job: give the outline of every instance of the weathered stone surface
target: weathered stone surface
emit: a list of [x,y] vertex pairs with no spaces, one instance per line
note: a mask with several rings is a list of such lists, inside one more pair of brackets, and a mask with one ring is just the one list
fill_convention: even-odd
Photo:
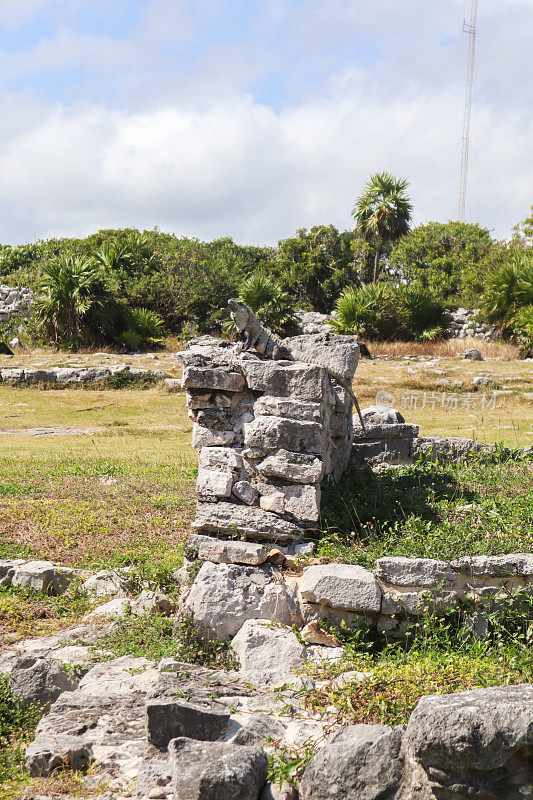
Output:
[[370,465],[374,466],[378,464],[392,463],[409,459],[412,452],[411,440],[405,438],[372,440],[368,441],[362,438],[355,438],[350,453],[349,461],[352,466],[356,468],[365,468]]
[[478,797],[490,800],[522,800],[533,796],[533,684],[514,686],[499,686],[446,695],[433,695],[422,698],[411,715],[405,734],[404,746],[408,758],[420,766],[422,770],[414,771],[405,800],[417,798],[447,798],[461,800]]
[[231,742],[235,744],[247,746],[260,746],[264,745],[267,739],[282,739],[285,732],[285,725],[279,720],[269,715],[262,713],[255,713],[247,723],[232,737]]
[[301,400],[321,402],[325,394],[325,389],[327,374],[324,368],[319,366],[309,366],[299,362],[295,363],[250,360],[242,364],[243,371],[249,388],[253,391],[264,392],[271,396],[286,397]]
[[200,497],[215,498],[229,498],[231,495],[233,481],[233,477],[230,472],[211,469],[199,469],[196,485],[196,491]]
[[402,780],[403,760],[400,750],[403,730],[382,725],[355,725],[343,729],[329,738],[326,744],[311,760],[303,773],[300,789],[300,800],[339,800],[343,799],[364,800],[394,800],[398,796]]
[[483,359],[480,349],[472,348],[463,352],[462,357],[467,360],[483,361]]
[[139,616],[141,615],[157,613],[170,615],[175,609],[175,602],[170,599],[167,595],[159,591],[143,590],[139,596],[132,604],[132,613]]
[[87,620],[93,619],[101,617],[110,619],[123,617],[129,613],[131,609],[131,601],[126,598],[116,598],[96,607],[85,616]]
[[196,516],[192,526],[197,533],[206,531],[229,536],[238,536],[242,534],[247,538],[261,541],[284,542],[303,538],[303,529],[270,513],[254,507],[247,507],[231,503],[222,503],[212,504],[199,502],[197,507]]
[[322,604],[335,608],[351,611],[376,612],[380,610],[381,600],[381,590],[374,575],[366,569],[356,565],[334,564],[328,564],[305,567],[300,584],[300,592],[302,599],[308,602]]
[[448,562],[434,559],[398,557],[384,557],[377,560],[374,572],[377,578],[389,584],[400,586],[411,586],[427,588],[449,587],[454,584],[455,573]]
[[298,617],[298,608],[295,596],[295,590],[284,581],[283,574],[268,566],[254,567],[245,567],[204,562],[193,584],[185,603],[186,607],[201,628],[225,641],[230,641],[247,619],[265,619],[291,625]]
[[50,736],[40,736],[30,744],[26,750],[25,757],[26,766],[31,777],[47,777],[55,772],[67,769],[77,771],[85,771],[92,760],[92,749],[90,745],[84,742],[78,737],[65,734]]
[[167,800],[168,797],[173,797],[172,786],[172,772],[170,766],[168,756],[161,756],[160,758],[154,757],[147,759],[146,763],[140,769],[136,785],[136,796],[137,800]]
[[86,579],[82,585],[82,589],[92,595],[98,597],[110,595],[120,596],[124,596],[127,586],[127,576],[114,570],[101,570]]
[[201,742],[184,738],[177,738],[172,741],[169,750],[173,774],[173,787],[176,800],[234,800],[257,800],[260,791],[266,781],[268,766],[267,757],[260,749],[220,742]]
[[10,685],[13,693],[22,698],[25,705],[35,704],[43,708],[47,707],[52,703],[65,691],[71,691],[76,687],[78,680],[70,675],[62,662],[54,658],[42,658],[31,656],[25,656],[16,660],[13,666],[10,677]]
[[310,622],[301,630],[301,638],[309,644],[330,647],[341,647],[341,643],[334,634],[329,633],[321,627],[317,620]]
[[258,490],[248,481],[243,480],[237,482],[233,485],[232,492],[235,496],[247,505],[253,505],[257,500],[259,496]]
[[289,419],[281,417],[267,416],[265,417],[257,417],[251,422],[244,426],[244,439],[246,447],[258,454],[264,454],[281,449],[296,453],[300,452],[316,454],[321,454],[323,450],[324,427],[318,423]]
[[202,367],[188,366],[183,370],[182,386],[184,388],[207,389],[231,392],[240,392],[244,387],[244,379],[242,375],[236,372],[231,372],[226,369],[215,369],[207,367]]
[[193,447],[197,449],[202,448],[215,447],[220,448],[231,444],[236,439],[236,433],[232,430],[217,430],[199,424],[195,422],[193,425],[192,440]]
[[504,578],[515,576],[520,576],[528,578],[533,578],[533,554],[529,553],[519,553],[499,556],[468,556],[450,562],[453,570],[466,575],[472,576]]
[[199,467],[203,469],[212,468],[234,470],[242,468],[242,457],[236,450],[226,447],[201,447],[199,454]]
[[[117,777],[122,770],[130,770],[135,763],[141,764],[146,753],[145,708],[145,696],[159,675],[147,659],[123,657],[113,661],[97,664],[81,680],[76,690],[62,693],[38,724],[35,740],[26,752],[26,760],[32,774],[47,776],[54,769],[72,768],[83,769],[91,758],[98,763],[100,776]],[[124,783],[132,781],[125,776]]]
[[261,621],[254,619],[248,619],[243,625],[230,644],[237,654],[244,675],[248,679],[261,684],[275,683],[290,678],[294,669],[303,666],[305,659],[305,650],[292,630],[278,626],[266,621]]
[[25,563],[25,559],[12,559],[10,560],[0,560],[0,586],[4,585],[9,586],[15,573],[20,566]]
[[257,399],[254,405],[254,414],[257,416],[270,416],[281,417],[320,423],[323,421],[324,412],[321,404],[317,402],[309,402],[287,398],[274,397],[267,395],[263,395]]
[[55,595],[61,595],[67,590],[74,576],[74,571],[66,567],[54,566],[52,562],[46,561],[29,561],[20,566],[16,571],[12,578],[12,585],[22,588],[44,593],[51,593]]
[[362,431],[358,419],[354,421],[354,436],[355,440],[370,441],[395,440],[413,439],[418,436],[419,430],[419,426],[411,423],[394,423],[374,424],[365,422],[366,434]]
[[459,461],[468,458],[472,453],[481,454],[487,454],[491,450],[490,446],[462,437],[442,437],[435,436],[431,437],[419,437],[414,439],[412,447],[412,457],[415,458],[423,457],[433,461],[438,460],[443,462],[452,461]]
[[[362,409],[362,415],[366,426],[381,426],[400,423],[405,423],[405,419],[399,411],[393,408],[383,405],[378,404]],[[357,421],[354,420],[355,425],[359,428],[359,421],[357,416]]]
[[146,710],[147,716],[147,733],[149,741],[160,750],[165,750],[171,740],[180,736],[207,741],[213,741],[220,738],[226,731],[231,714],[224,708],[217,708],[213,705],[199,705],[177,698],[171,701],[165,696],[160,697],[157,686],[148,697]]
[[264,563],[267,559],[271,549],[270,545],[265,545],[235,540],[223,540],[191,533],[189,540],[189,546],[197,549],[198,558],[217,563],[230,563],[256,566]]
[[256,468],[259,473],[266,476],[284,479],[291,482],[300,484],[313,483],[320,481],[324,473],[324,466],[320,459],[304,453],[293,453],[283,449],[279,449],[276,453],[265,458],[256,464]]
[[260,507],[265,510],[281,514],[288,513],[305,523],[313,524],[318,521],[320,510],[320,487],[308,485],[293,485],[293,486],[261,487]]
[[267,783],[261,795],[261,800],[298,800],[298,793],[296,789],[285,782],[281,787],[278,783]]
[[340,374],[344,380],[349,381],[353,379],[359,359],[359,345],[356,336],[348,335],[338,335],[327,332],[314,334],[290,337],[287,342],[294,356],[308,363],[316,363],[326,366]]

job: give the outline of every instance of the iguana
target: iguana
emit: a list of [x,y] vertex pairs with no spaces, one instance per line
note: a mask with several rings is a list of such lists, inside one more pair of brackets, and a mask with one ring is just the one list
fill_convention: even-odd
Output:
[[[243,334],[244,342],[243,350],[247,350],[252,347],[259,353],[274,360],[306,361],[298,355],[294,355],[288,346],[259,321],[251,309],[245,303],[231,298],[228,302],[231,315],[239,333]],[[308,362],[325,368],[329,375],[347,391],[353,402],[359,417],[363,431],[366,435],[366,429],[357,399],[350,384],[337,372],[326,365],[315,361]]]

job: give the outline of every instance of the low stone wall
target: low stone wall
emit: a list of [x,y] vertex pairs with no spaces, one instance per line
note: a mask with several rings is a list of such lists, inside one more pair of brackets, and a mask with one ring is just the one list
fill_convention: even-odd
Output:
[[[300,540],[318,525],[320,504],[320,484],[325,475],[335,480],[344,472],[350,456],[352,432],[352,405],[349,393],[331,379],[325,367],[303,361],[270,361],[223,340],[202,337],[178,355],[183,367],[182,385],[186,390],[189,416],[193,421],[193,446],[199,450],[198,503],[193,528],[196,532],[223,535],[239,534],[250,540],[283,543]],[[300,350],[303,358],[316,359],[328,364],[351,383],[357,365],[359,350],[354,337],[317,336],[294,337],[290,342],[293,351]]]
[[4,285],[0,285],[0,323],[6,323],[10,316],[21,310],[26,309],[31,305],[32,299],[32,294],[30,290],[26,288],[21,288],[11,287]]
[[98,382],[115,375],[126,372],[132,375],[153,375],[161,379],[165,377],[166,373],[159,371],[153,371],[142,369],[133,369],[128,365],[119,364],[108,366],[80,367],[55,367],[47,369],[34,367],[16,367],[4,368],[0,370],[0,381],[12,384],[20,383],[29,384],[51,383],[66,384]]

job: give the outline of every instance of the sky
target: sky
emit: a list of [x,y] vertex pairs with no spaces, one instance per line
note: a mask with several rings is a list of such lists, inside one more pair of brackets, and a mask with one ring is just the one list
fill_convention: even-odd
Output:
[[[457,218],[467,50],[463,19],[470,16],[470,0],[123,0],[0,0],[0,242],[15,244],[53,236],[81,236],[102,228],[133,227],[163,230],[204,239],[228,236],[241,243],[271,244],[301,228],[332,223],[343,230],[354,226],[350,209],[372,173],[385,170],[408,180],[416,224]],[[479,0],[477,47],[472,117],[467,216],[505,239],[533,204],[533,109],[532,68],[533,0]]]

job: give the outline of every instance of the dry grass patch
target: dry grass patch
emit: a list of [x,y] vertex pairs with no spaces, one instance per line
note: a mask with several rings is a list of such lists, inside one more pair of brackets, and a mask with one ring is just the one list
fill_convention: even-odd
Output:
[[500,358],[504,360],[519,360],[519,348],[512,344],[504,342],[494,342],[472,337],[461,339],[438,340],[433,342],[404,342],[400,341],[390,342],[367,342],[368,347],[372,356],[387,355],[396,357],[421,355],[448,358],[459,357],[468,349],[475,348],[479,350],[484,358]]

